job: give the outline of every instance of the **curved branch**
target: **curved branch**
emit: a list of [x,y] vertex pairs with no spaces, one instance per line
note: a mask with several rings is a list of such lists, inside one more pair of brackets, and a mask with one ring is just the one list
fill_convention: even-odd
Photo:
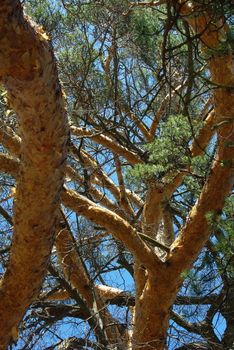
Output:
[[[126,216],[122,209],[118,207],[115,203],[104,194],[91,184],[90,184],[88,188],[89,194],[99,203],[103,206],[112,211],[118,213],[118,215],[122,216],[122,217]],[[74,181],[78,182],[79,184],[83,184],[84,182],[84,178],[77,173],[71,166],[67,165],[66,168],[66,175]]]
[[97,143],[109,149],[113,152],[125,158],[131,165],[142,163],[142,161],[137,155],[121,145],[116,143],[116,141],[111,139],[110,137],[100,134],[101,133],[94,130],[95,131],[89,131],[83,128],[71,126],[71,132],[75,135],[81,137],[87,137],[91,138]]
[[[104,187],[110,191],[116,199],[118,203],[119,199],[120,201],[120,195],[121,195],[119,187],[115,185],[115,184],[101,168],[101,165],[97,163],[93,157],[89,154],[83,150],[80,151],[80,155],[78,150],[75,146],[72,146],[71,152],[73,153],[75,157],[80,158],[82,158],[83,163],[86,168],[91,170],[92,172],[90,176],[90,179],[91,183],[96,184],[99,186]],[[126,188],[126,193],[128,197],[136,206],[141,207],[143,206],[143,202],[139,196],[135,193],[127,189]]]
[[0,6],[0,31],[5,34],[0,40],[0,74],[2,78],[2,82],[8,92],[9,103],[19,117],[21,139],[22,137],[20,175],[18,179],[16,196],[14,206],[14,234],[8,266],[0,287],[0,349],[6,349],[17,326],[29,305],[37,295],[42,283],[53,240],[56,223],[56,214],[60,201],[60,191],[63,183],[64,161],[66,154],[67,130],[63,97],[58,79],[54,57],[45,33],[24,17],[20,1],[14,0],[2,0]]
[[70,208],[79,214],[94,222],[98,225],[105,227],[108,231],[112,232],[115,238],[123,242],[126,246],[138,259],[146,268],[153,269],[157,267],[161,267],[161,263],[148,246],[141,240],[136,231],[129,223],[116,214],[112,212],[107,209],[102,208],[98,206],[94,203],[83,196],[71,190],[66,189],[62,193],[62,200],[65,206]]

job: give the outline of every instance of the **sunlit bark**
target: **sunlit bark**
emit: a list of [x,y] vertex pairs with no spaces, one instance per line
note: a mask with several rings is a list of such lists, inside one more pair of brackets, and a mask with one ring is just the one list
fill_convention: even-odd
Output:
[[81,215],[85,216],[86,218],[95,223],[108,229],[118,240],[122,241],[133,254],[140,259],[145,266],[150,266],[154,268],[158,265],[161,265],[160,262],[149,247],[142,241],[137,232],[129,223],[117,215],[118,214],[113,213],[107,209],[102,208],[97,205],[83,196],[71,190],[67,190],[62,192],[62,200],[65,206],[70,208]]
[[8,266],[1,283],[0,292],[0,349],[6,349],[12,337],[15,337],[17,326],[31,302],[35,299],[40,289],[45,272],[48,259],[53,242],[56,220],[56,213],[59,203],[59,195],[63,182],[64,162],[66,155],[67,130],[63,97],[57,76],[57,72],[52,52],[46,34],[23,16],[22,8],[19,1],[4,0],[0,5],[0,30],[5,36],[1,36],[0,43],[1,50],[0,59],[0,72],[4,86],[8,92],[10,106],[14,109],[18,116],[22,141],[20,153],[21,157],[20,172],[17,183],[17,188],[14,206],[14,234]]

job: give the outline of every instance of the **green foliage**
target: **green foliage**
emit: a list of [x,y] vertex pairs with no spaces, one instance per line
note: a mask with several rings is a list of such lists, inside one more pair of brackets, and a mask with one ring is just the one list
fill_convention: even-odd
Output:
[[189,176],[191,175],[185,177],[183,183],[186,187],[188,191],[192,193],[197,198],[199,194],[206,178],[207,178],[208,173],[212,159],[211,154],[210,156],[208,152],[207,153],[202,155],[203,156],[198,156],[194,158],[191,158],[191,167],[190,165],[191,172],[193,176]]
[[129,31],[131,35],[133,42],[138,49],[139,54],[142,59],[147,63],[151,65],[154,63],[155,57],[155,47],[159,46],[160,42],[158,34],[160,30],[160,22],[158,16],[155,16],[155,12],[150,9],[146,9],[145,8],[143,12],[141,8],[132,12],[129,16]]
[[129,175],[136,178],[137,180],[153,178],[157,178],[162,179],[166,174],[169,175],[173,171],[184,169],[191,164],[191,160],[189,148],[189,143],[192,133],[190,124],[187,117],[182,115],[175,115],[168,118],[166,122],[161,123],[158,137],[151,143],[146,146],[145,147],[149,155],[147,164],[137,164],[129,173]]

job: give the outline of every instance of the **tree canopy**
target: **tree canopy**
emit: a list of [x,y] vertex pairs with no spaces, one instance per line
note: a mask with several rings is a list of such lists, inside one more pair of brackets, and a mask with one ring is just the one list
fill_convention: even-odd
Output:
[[234,346],[234,251],[233,193],[234,173],[234,34],[233,1],[190,1],[66,0],[62,1],[40,0],[2,0],[0,4],[0,71],[1,75],[0,106],[0,187],[1,258],[0,311],[0,349],[35,350],[103,349],[108,350],[231,350]]

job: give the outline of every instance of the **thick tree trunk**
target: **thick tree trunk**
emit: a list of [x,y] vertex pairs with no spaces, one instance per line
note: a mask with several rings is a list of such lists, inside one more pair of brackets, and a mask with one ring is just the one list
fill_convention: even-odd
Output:
[[171,305],[173,305],[177,292],[179,283],[176,282],[175,277],[172,281],[169,271],[163,268],[156,278],[154,273],[149,273],[144,289],[141,296],[136,301],[135,317],[133,337],[133,349],[150,350],[154,349],[157,350],[164,350],[165,346],[167,332]]
[[45,33],[28,20],[24,18],[20,1],[5,0],[0,3],[0,61],[0,74],[4,85],[8,92],[9,102],[19,118],[20,130],[22,141],[20,154],[21,154],[20,174],[18,179],[16,196],[14,204],[14,234],[8,266],[0,287],[0,349],[6,349],[11,339],[16,337],[18,324],[30,304],[38,294],[45,274],[48,259],[53,242],[56,223],[56,214],[60,201],[60,192],[63,182],[64,162],[66,154],[67,132],[64,103],[62,94],[57,75],[55,61]]

